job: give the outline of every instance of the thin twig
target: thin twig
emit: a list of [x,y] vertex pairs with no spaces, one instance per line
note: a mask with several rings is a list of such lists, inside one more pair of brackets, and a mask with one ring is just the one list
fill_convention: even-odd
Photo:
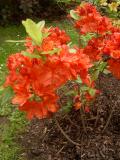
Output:
[[85,115],[83,109],[83,105],[80,110],[81,118],[82,123],[83,127],[85,133],[87,133],[85,121]]
[[88,121],[96,120],[97,118],[97,116],[93,116],[92,118],[85,119]]
[[95,123],[95,125],[94,125],[96,128],[99,118],[99,108],[97,108],[97,114],[96,118],[97,116]]
[[111,112],[107,120],[106,124],[103,129],[102,132],[103,133],[105,131],[109,124],[113,113],[114,111],[114,107],[111,111]]
[[106,160],[105,156],[102,152],[100,148],[98,146],[98,150],[103,160]]
[[69,136],[68,138],[68,136],[60,126],[59,123],[55,117],[55,121],[57,126],[66,139],[71,143],[77,146],[81,146],[82,145],[78,143],[73,141]]
[[67,116],[67,118],[72,125],[79,129],[80,127],[77,125]]
[[62,146],[62,148],[55,154],[58,155],[59,155],[64,148],[66,146]]

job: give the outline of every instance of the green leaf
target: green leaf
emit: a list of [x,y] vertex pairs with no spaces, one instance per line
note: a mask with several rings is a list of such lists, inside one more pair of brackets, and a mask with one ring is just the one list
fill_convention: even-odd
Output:
[[72,107],[73,107],[71,103],[66,104],[68,105],[62,107],[62,111],[66,113],[69,113],[71,111]]
[[49,36],[50,34],[48,31],[47,33],[43,33],[43,38],[45,38]]
[[28,57],[31,58],[39,58],[37,59],[41,58],[41,56],[36,54],[31,54],[27,52],[22,52],[23,55]]
[[38,30],[39,29],[42,31],[45,26],[45,21],[41,21],[37,23]]
[[85,35],[81,35],[80,38],[81,44],[83,48],[87,46],[88,42],[94,37],[96,37],[96,34],[92,33],[88,33]]
[[104,69],[103,73],[106,74],[106,75],[111,73],[109,70],[105,69]]
[[77,92],[73,90],[69,91],[64,95],[69,96],[73,96],[77,95]]
[[59,52],[60,50],[60,48],[54,48],[54,50],[41,52],[42,53],[39,53],[43,55],[48,54],[52,55]]
[[26,41],[24,40],[7,40],[4,42],[13,43],[24,43]]
[[93,67],[90,69],[90,73],[92,80],[97,80],[100,73],[105,71],[103,70],[106,68],[107,64],[107,62],[99,61],[97,62],[95,62]]
[[55,2],[59,3],[63,3],[68,4],[72,1],[70,0],[58,0]]
[[85,86],[81,86],[80,89],[82,91],[88,91],[89,89],[89,87],[84,85]]
[[72,53],[76,53],[76,49],[71,48],[70,50],[69,48],[69,52]]
[[100,72],[104,72],[103,71],[107,65],[107,62],[103,62],[103,60],[100,64],[99,63],[97,68]]
[[[22,23],[24,26],[26,30],[26,31],[28,34],[32,39],[35,43],[35,44],[40,45],[42,43],[42,39],[43,39],[42,33],[39,27],[38,27],[40,24],[39,25],[34,22],[30,19],[25,20],[27,21],[22,21]],[[41,23],[41,27],[43,27],[43,23]]]
[[91,75],[92,80],[97,80],[100,73],[100,72],[101,71],[98,70],[94,71]]
[[78,3],[81,3],[81,0],[77,0],[74,2]]
[[80,17],[74,10],[70,10],[70,14],[73,19],[78,20],[80,19]]
[[91,88],[90,87],[88,91],[91,96],[94,97],[96,93],[96,89]]
[[81,78],[79,77],[81,76],[78,76],[76,82],[80,84],[82,84],[83,83]]
[[70,47],[71,47],[72,43],[73,42],[70,42],[66,45]]

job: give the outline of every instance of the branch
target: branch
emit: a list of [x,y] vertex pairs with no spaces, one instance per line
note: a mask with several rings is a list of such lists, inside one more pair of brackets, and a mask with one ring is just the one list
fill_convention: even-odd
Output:
[[61,132],[68,141],[74,145],[79,146],[80,146],[82,145],[78,143],[73,141],[69,136],[68,138],[68,136],[60,126],[59,123],[55,117],[55,121],[57,126]]

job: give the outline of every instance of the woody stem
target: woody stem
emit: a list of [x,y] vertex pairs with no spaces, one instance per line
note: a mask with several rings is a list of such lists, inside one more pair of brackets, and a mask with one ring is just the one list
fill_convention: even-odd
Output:
[[83,127],[85,133],[87,133],[85,120],[85,116],[83,106],[82,106],[80,110],[81,118],[82,123]]
[[78,146],[82,146],[78,143],[73,141],[64,131],[59,124],[58,120],[55,118],[55,121],[57,126],[61,132],[68,141],[74,145]]

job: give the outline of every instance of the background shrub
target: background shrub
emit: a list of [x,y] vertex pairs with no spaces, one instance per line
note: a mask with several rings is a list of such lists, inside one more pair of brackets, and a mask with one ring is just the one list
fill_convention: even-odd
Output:
[[66,0],[62,1],[58,0],[1,0],[0,9],[0,24],[16,23],[21,22],[22,19],[29,18],[36,18],[36,17],[40,19],[40,18],[43,19],[45,18],[50,19],[48,18],[52,19],[55,18],[55,19],[61,16],[61,15],[65,15],[66,11],[66,5],[68,5],[69,4],[71,0]]

